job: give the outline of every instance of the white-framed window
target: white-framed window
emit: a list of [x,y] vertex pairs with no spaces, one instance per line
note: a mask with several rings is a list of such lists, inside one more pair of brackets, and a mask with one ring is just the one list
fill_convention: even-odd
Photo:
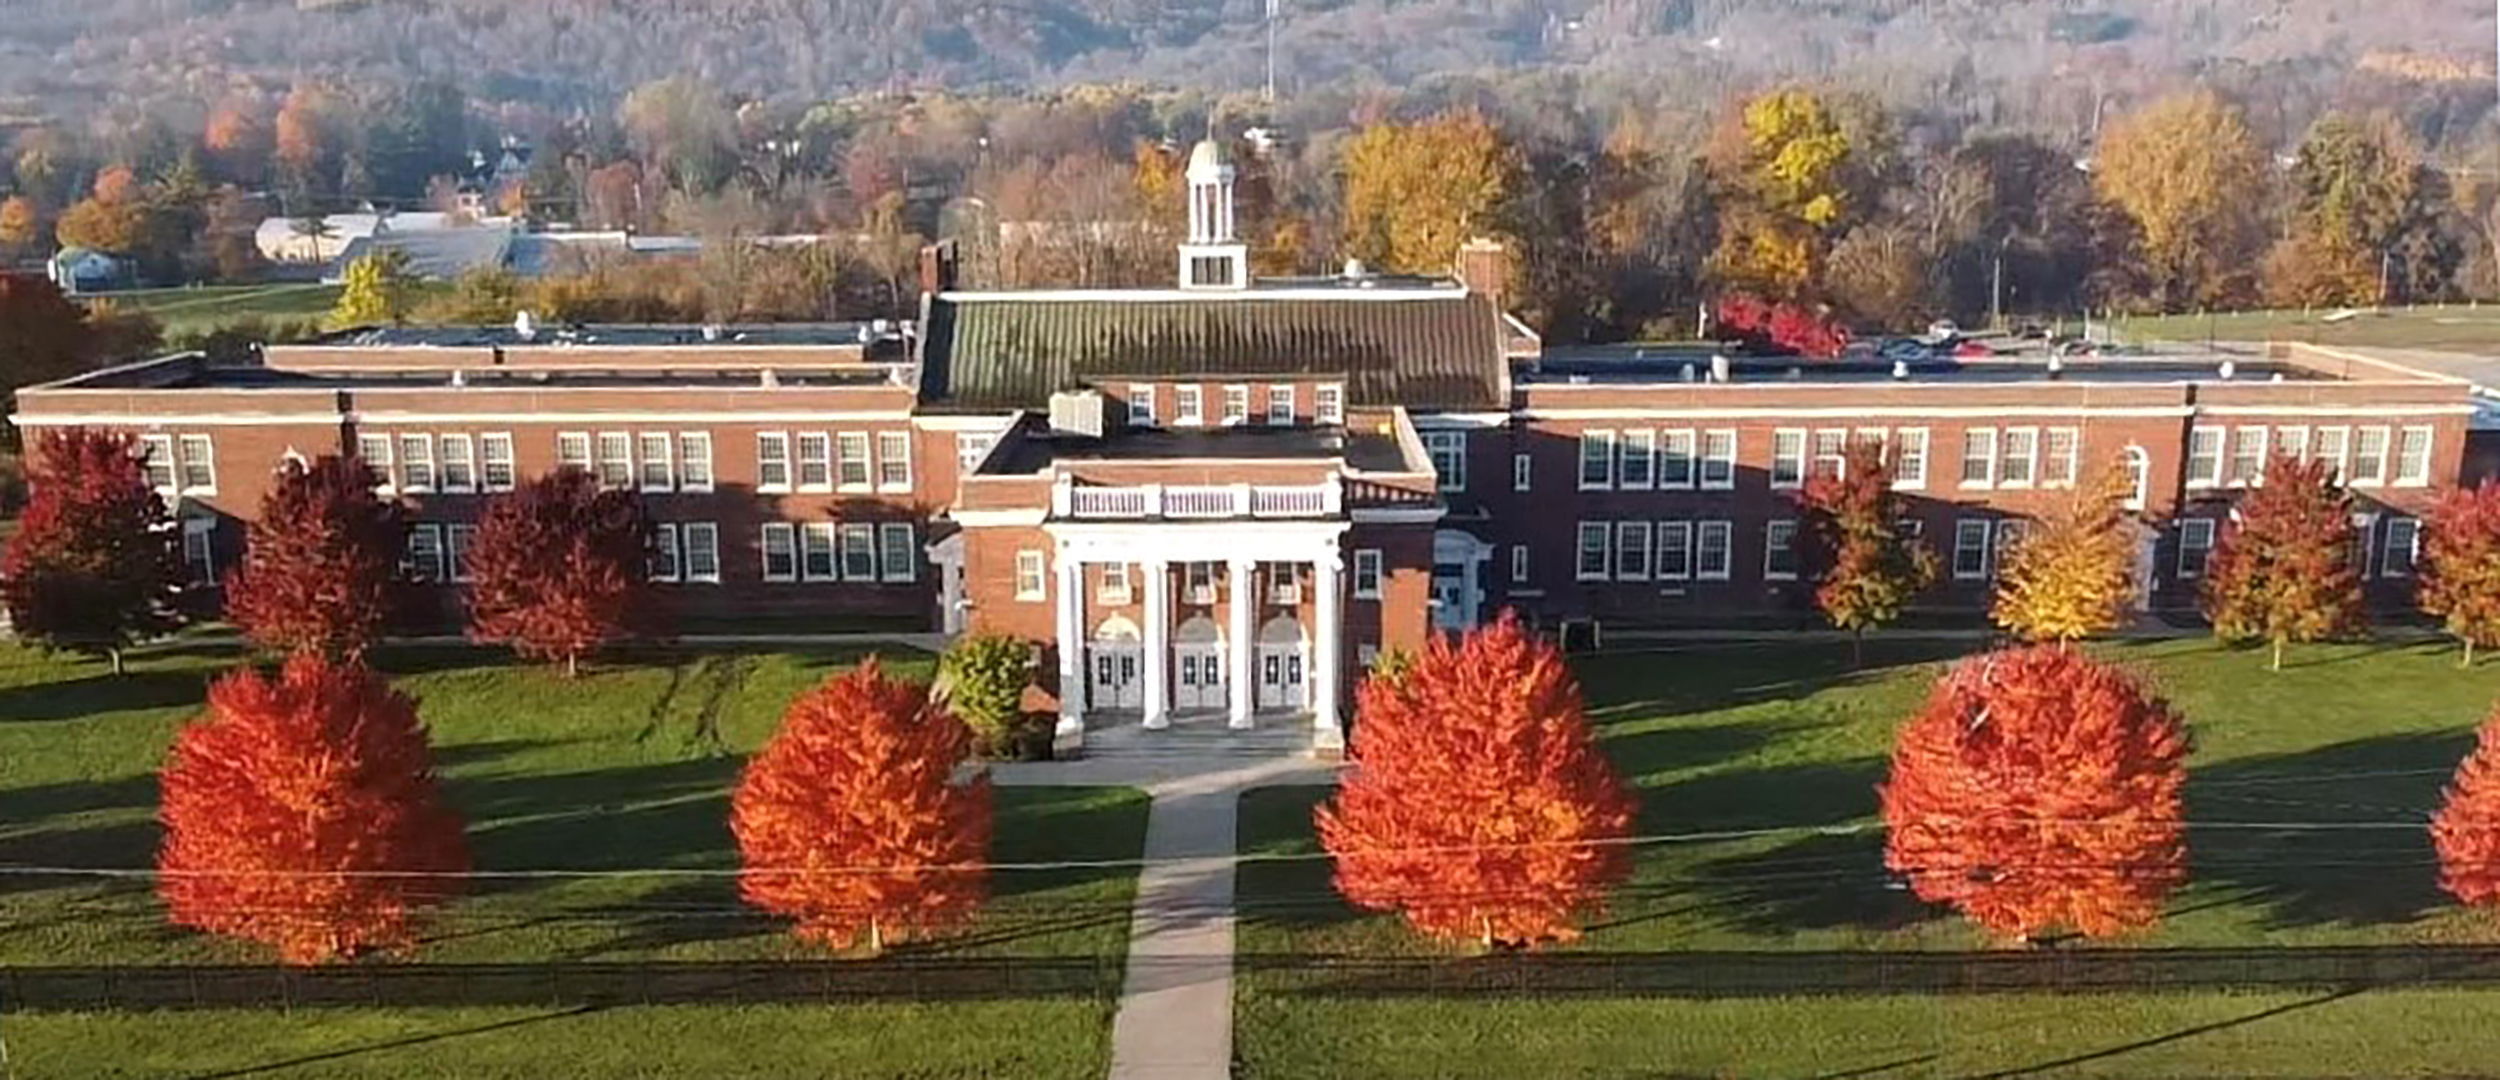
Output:
[[2346,427],[2321,427],[2314,430],[2312,453],[2313,460],[2325,462],[2329,466],[2331,476],[2339,482],[2347,475],[2346,457],[2350,442],[2350,429]]
[[[480,490],[491,492],[511,491],[516,479],[516,467],[512,435],[502,432],[481,433],[478,438],[481,466],[478,477]],[[446,436],[446,450],[449,451],[451,436]]]
[[1095,597],[1099,603],[1111,605],[1125,605],[1131,603],[1134,597],[1130,567],[1125,563],[1100,563]]
[[2179,534],[2177,558],[2177,577],[2182,580],[2192,580],[2204,576],[2214,542],[2216,523],[2212,518],[2187,518],[2179,521]]
[[720,563],[718,549],[718,528],[715,522],[690,522],[682,525],[683,543],[683,577],[686,582],[715,583],[720,582]]
[[435,487],[433,440],[429,434],[401,434],[398,439],[401,490],[412,492],[430,492]]
[[1809,466],[1811,475],[1839,478],[1844,475],[1846,467],[1846,456],[1850,435],[1846,429],[1819,429],[1814,433],[1813,456]]
[[1696,471],[1696,433],[1691,429],[1669,429],[1659,433],[1655,479],[1656,487],[1663,489],[1688,489],[1694,486]]
[[2275,453],[2299,461],[2308,461],[2310,428],[2304,426],[2284,426],[2276,429],[2274,437]]
[[838,530],[834,522],[807,522],[800,525],[800,577],[808,581],[830,581],[839,579],[837,547]]
[[832,488],[832,438],[826,432],[801,432],[796,437],[798,464],[798,488],[803,491],[824,491]]
[[911,443],[910,434],[905,431],[886,431],[877,433],[877,469],[879,490],[890,492],[907,492],[912,488]]
[[1153,384],[1131,384],[1128,389],[1127,402],[1127,420],[1132,426],[1151,427],[1156,425],[1156,392]]
[[1512,485],[1515,492],[1523,492],[1532,490],[1533,462],[1532,455],[1524,450],[1513,454]]
[[1286,562],[1261,562],[1257,570],[1267,584],[1266,603],[1285,605],[1300,604],[1303,594],[1300,569],[1297,564]]
[[673,490],[675,486],[673,443],[671,436],[664,432],[643,432],[638,435],[639,447],[639,486],[643,491],[660,492]]
[[1957,580],[1983,580],[1989,577],[1991,548],[1991,528],[1988,520],[1964,518],[1957,521],[1951,567],[1952,576]]
[[1985,488],[1993,485],[1996,456],[1996,431],[1991,428],[1972,428],[1964,431],[1960,485],[1966,488]]
[[1620,448],[1617,487],[1628,490],[1646,490],[1653,486],[1657,432],[1645,429],[1622,432]]
[[2046,450],[2040,478],[2041,486],[2056,488],[2071,487],[2077,481],[2079,465],[2079,429],[2068,427],[2046,429]]
[[1290,384],[1276,384],[1268,387],[1265,420],[1272,425],[1292,425],[1295,421],[1295,400],[1294,387]]
[[[357,456],[370,472],[375,491],[387,494],[395,490],[395,481],[393,469],[393,441],[387,434],[360,433],[357,438]],[[155,486],[170,488],[172,463],[169,452],[165,460],[166,478],[164,483]],[[152,469],[150,482],[154,483]]]
[[1657,521],[1655,528],[1656,541],[1655,576],[1660,580],[1686,580],[1693,575],[1693,530],[1691,521]]
[[2132,511],[2142,511],[2149,505],[2150,485],[2150,455],[2143,447],[2131,444],[2123,450],[2122,462],[2127,474],[2128,488],[2123,508]]
[[1610,576],[1612,530],[1606,522],[1581,522],[1578,527],[1578,537],[1575,566],[1575,579],[1582,581],[1603,581]]
[[658,523],[653,526],[652,543],[647,564],[647,579],[656,582],[676,582],[681,576],[680,527],[674,523]]
[[1185,603],[1203,605],[1215,603],[1217,597],[1216,576],[1217,564],[1211,561],[1189,561],[1182,563],[1182,594]]
[[1437,489],[1444,491],[1463,491],[1467,485],[1466,464],[1467,432],[1458,430],[1440,430],[1421,433],[1421,437],[1437,479]]
[[1041,601],[1047,599],[1047,578],[1044,552],[1037,550],[1023,550],[1016,553],[1014,586],[1016,599],[1020,601]]
[[631,485],[635,479],[632,458],[633,445],[630,435],[624,432],[599,432],[597,438],[597,470],[600,483],[603,487],[621,488]]
[[412,524],[407,533],[405,554],[402,563],[403,569],[412,580],[428,582],[441,580],[444,575],[441,527],[432,523]]
[[1354,597],[1359,599],[1378,600],[1382,595],[1384,571],[1383,554],[1379,549],[1358,549],[1353,552],[1352,569],[1352,589]]
[[1795,580],[1800,572],[1796,541],[1797,522],[1793,520],[1782,519],[1765,522],[1765,547],[1764,576],[1766,580]]
[[441,461],[439,478],[442,490],[449,492],[470,492],[476,489],[475,445],[471,436],[463,433],[442,434],[439,439]]
[[1894,487],[1898,489],[1920,489],[1926,486],[1929,433],[1926,428],[1902,428],[1895,431],[1890,450]]
[[2393,517],[2388,520],[2383,545],[2381,564],[2382,576],[2392,578],[2410,577],[2414,574],[2419,555],[2420,521],[2409,517]]
[[2189,488],[2202,488],[2220,486],[2223,478],[2223,430],[2219,428],[2197,427],[2190,430],[2188,444],[2188,454],[2185,466],[2185,483]]
[[877,560],[878,544],[875,525],[871,523],[849,523],[841,526],[840,532],[843,579],[862,582],[877,580],[879,575]]
[[974,432],[962,432],[955,435],[956,458],[959,472],[966,474],[974,473],[997,443],[999,437],[996,433]]
[[1773,488],[1796,488],[1802,484],[1805,475],[1808,432],[1803,429],[1778,429],[1773,432],[1773,451],[1769,482]]
[[2262,484],[2269,429],[2263,426],[2243,426],[2235,429],[2226,482],[2232,486],[2249,486]]
[[556,437],[557,469],[572,468],[587,472],[592,469],[592,438],[587,432],[560,432]]
[[187,582],[194,585],[212,585],[216,583],[218,570],[216,564],[214,539],[217,522],[214,517],[185,517],[182,522],[182,554]]
[[1582,490],[1599,490],[1613,488],[1614,482],[1617,435],[1613,430],[1583,430],[1579,444],[1578,487]]
[[2431,481],[2433,428],[2428,426],[2406,426],[2399,431],[2394,485],[2410,487],[2427,486]]
[[1202,387],[1194,384],[1184,384],[1175,387],[1175,425],[1195,426],[1204,424],[1203,395]]
[[787,582],[798,580],[798,560],[794,524],[786,522],[763,523],[760,528],[760,549],[763,580],[770,582]]
[[1249,389],[1246,385],[1232,384],[1223,387],[1222,410],[1221,423],[1228,425],[1237,425],[1247,422],[1249,409]]
[[2383,426],[2357,427],[2354,434],[2349,485],[2357,487],[2376,487],[2386,482],[2390,428]]
[[1314,422],[1321,424],[1342,424],[1344,419],[1344,386],[1338,383],[1322,383],[1314,387]]
[[1738,437],[1735,429],[1711,429],[1702,433],[1700,484],[1701,489],[1723,490],[1734,488],[1738,450]]
[[467,582],[471,580],[469,556],[476,528],[473,524],[461,523],[451,523],[444,526],[445,555],[449,579],[454,582]]
[[877,525],[879,580],[891,583],[907,583],[916,580],[919,557],[915,529],[910,523],[888,522]]
[[1996,481],[1999,486],[2020,488],[2033,486],[2037,469],[2038,429],[2029,427],[2006,428],[2001,435],[1999,468]]
[[[178,475],[174,437],[170,435],[153,434],[142,436],[139,441],[140,457],[149,486],[162,493],[170,494],[175,490]],[[383,476],[387,487],[387,468]]]
[[681,432],[677,438],[679,457],[679,481],[681,489],[690,492],[708,492],[714,489],[714,478],[711,435],[707,432]]
[[1651,577],[1652,527],[1648,521],[1626,521],[1618,523],[1615,548],[1615,580],[1644,581]]
[[1733,523],[1725,520],[1709,520],[1695,523],[1695,560],[1694,577],[1699,580],[1725,581],[1732,577],[1733,555],[1732,541]]
[[183,492],[187,495],[214,495],[217,490],[217,445],[206,435],[184,435],[174,442],[183,460]]
[[1530,548],[1522,543],[1510,546],[1509,563],[1509,580],[1512,585],[1525,585],[1531,583],[1531,561]]
[[870,457],[871,445],[869,435],[864,432],[841,432],[837,437],[837,486],[846,490],[865,489],[870,483],[874,465]]
[[762,432],[757,435],[757,490],[765,492],[787,492],[792,487],[792,470],[789,438],[785,432]]

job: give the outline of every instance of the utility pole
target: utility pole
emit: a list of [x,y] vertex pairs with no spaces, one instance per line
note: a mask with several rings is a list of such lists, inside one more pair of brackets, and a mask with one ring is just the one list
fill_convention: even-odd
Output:
[[1276,94],[1276,45],[1277,23],[1280,12],[1281,0],[1267,0],[1265,8],[1266,38],[1265,81],[1263,95],[1263,102],[1273,105]]

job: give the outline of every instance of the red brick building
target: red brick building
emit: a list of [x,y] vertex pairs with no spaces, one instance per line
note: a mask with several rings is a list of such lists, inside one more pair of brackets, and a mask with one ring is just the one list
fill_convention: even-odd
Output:
[[455,617],[465,546],[481,500],[531,474],[573,466],[642,492],[655,508],[654,591],[684,624],[999,630],[1042,642],[1063,743],[1100,724],[1304,725],[1323,748],[1337,741],[1351,681],[1376,653],[1513,608],[1544,622],[1585,618],[1609,627],[1701,625],[1803,612],[1793,492],[1857,438],[1884,442],[1918,528],[1947,568],[1927,607],[1982,607],[2002,544],[2101,466],[2126,468],[2142,524],[2139,600],[2150,609],[2188,609],[2219,522],[2276,451],[2335,460],[2360,503],[2366,572],[2384,603],[2405,597],[2423,509],[2460,471],[2475,406],[2470,382],[2399,360],[2294,346],[2265,356],[1889,362],[1721,361],[1702,349],[1546,349],[1502,309],[1501,250],[1471,243],[1448,280],[1365,275],[1254,282],[1231,228],[1231,166],[1206,145],[1190,165],[1190,227],[1174,289],[980,293],[954,290],[943,250],[925,260],[923,316],[909,332],[857,327],[379,330],[266,351],[260,363],[228,368],[185,354],[23,390],[16,422],[30,431],[91,424],[139,432],[203,581],[231,563],[270,476],[287,457],[358,451],[416,516],[407,559]]

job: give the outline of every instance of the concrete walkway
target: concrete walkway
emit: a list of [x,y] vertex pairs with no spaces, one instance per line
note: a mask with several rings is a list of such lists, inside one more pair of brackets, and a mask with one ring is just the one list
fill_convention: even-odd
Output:
[[1233,981],[1235,866],[1239,796],[1253,787],[1334,783],[1336,765],[1302,758],[1205,763],[1109,760],[998,765],[991,771],[994,783],[1018,786],[1119,785],[1144,787],[1152,800],[1132,919],[1126,975],[1113,1027],[1111,1080],[1229,1080],[1232,1068]]

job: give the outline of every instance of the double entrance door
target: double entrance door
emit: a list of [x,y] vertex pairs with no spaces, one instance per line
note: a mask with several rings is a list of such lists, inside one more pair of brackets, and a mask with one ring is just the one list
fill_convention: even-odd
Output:
[[1302,648],[1298,646],[1263,646],[1257,651],[1258,676],[1256,706],[1264,710],[1301,710],[1307,706],[1305,660]]
[[1138,646],[1097,644],[1091,648],[1089,702],[1092,708],[1137,710],[1143,707],[1142,651]]
[[1223,709],[1228,707],[1227,675],[1220,645],[1181,644],[1174,647],[1174,689],[1173,710],[1179,712]]

